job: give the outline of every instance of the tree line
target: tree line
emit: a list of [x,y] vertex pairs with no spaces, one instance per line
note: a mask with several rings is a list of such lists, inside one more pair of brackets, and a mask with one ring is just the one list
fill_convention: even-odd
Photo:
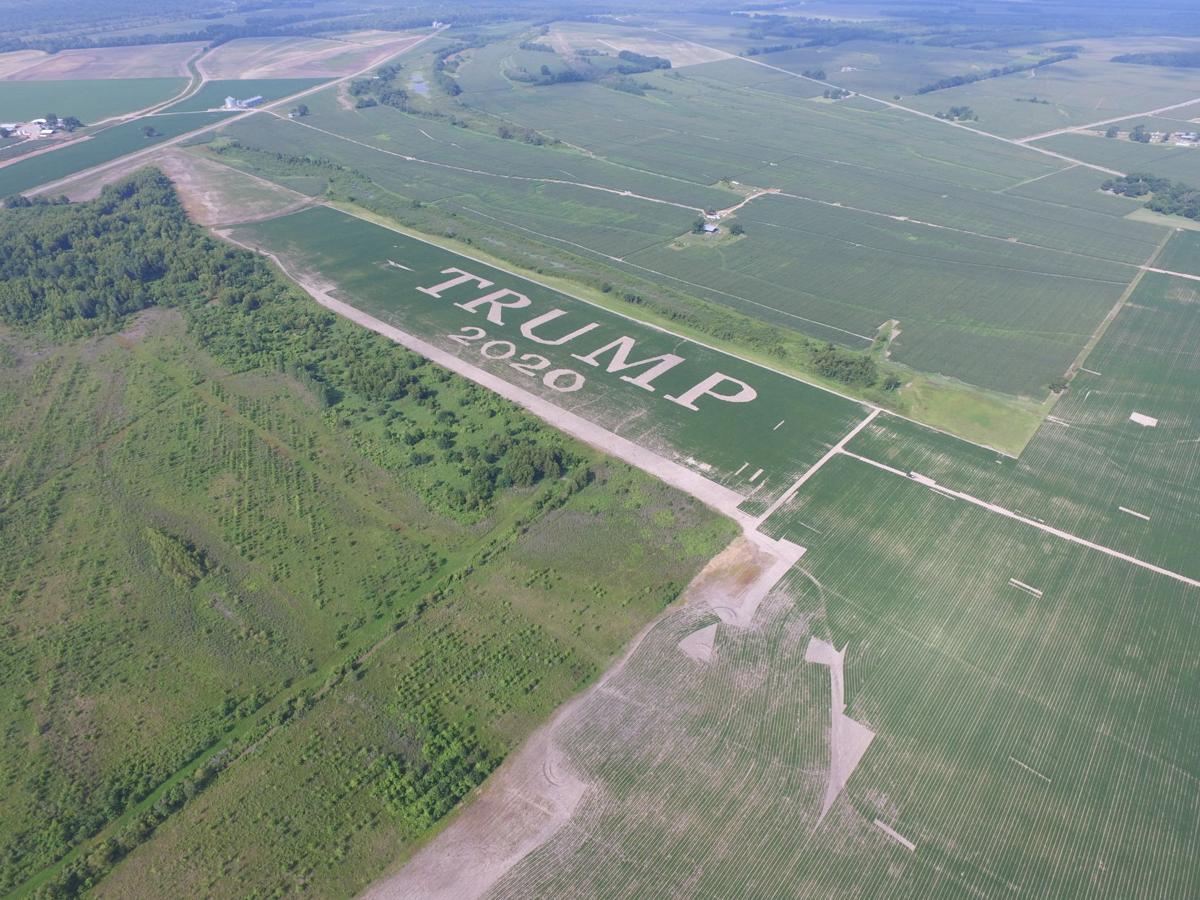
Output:
[[924,94],[1026,71],[1033,70],[1071,59],[1076,58],[1077,54],[1073,52],[1060,53],[1029,63],[1016,63],[992,69],[985,73],[972,73],[947,77],[920,87],[916,90],[916,94]]
[[1123,54],[1112,57],[1111,61],[1117,63],[1180,68],[1200,68],[1200,51],[1160,51]]

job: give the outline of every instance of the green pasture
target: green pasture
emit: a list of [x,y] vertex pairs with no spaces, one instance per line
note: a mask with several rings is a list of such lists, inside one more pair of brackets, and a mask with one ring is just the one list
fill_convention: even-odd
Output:
[[314,78],[276,78],[272,79],[218,80],[207,82],[194,94],[168,108],[167,112],[195,112],[222,108],[227,95],[242,100],[258,95],[262,95],[264,104],[302,91],[322,83],[328,79]]
[[[220,120],[227,114],[199,114],[148,117],[105,128],[88,136],[79,138],[60,148],[29,159],[15,162],[0,169],[0,196],[9,196],[113,160]],[[151,137],[143,133],[145,127],[152,127],[156,133]]]
[[52,112],[61,117],[74,116],[88,125],[110,117],[139,110],[166,100],[178,93],[188,82],[182,78],[134,78],[128,79],[66,80],[56,81],[0,81],[0,121],[18,122],[40,117]]
[[[357,308],[459,355],[465,360],[676,461],[695,466],[707,476],[752,499],[752,508],[764,507],[866,413],[860,404],[663,332],[385,228],[321,207],[238,229],[235,236],[281,255],[300,271],[314,270],[338,285],[339,295]],[[452,305],[481,295],[481,290],[461,285],[439,300],[415,290],[447,279],[440,271],[457,266],[531,298],[530,313],[513,314],[500,325]],[[604,368],[576,360],[626,334],[637,341],[633,360],[673,352],[686,360],[651,383],[652,391],[624,382]],[[702,397],[694,412],[664,398],[686,390],[717,372],[742,380],[758,391],[754,401],[736,404]],[[500,342],[487,352],[498,357],[513,347],[517,355],[534,352],[550,360],[545,371],[567,368],[583,377],[579,390],[565,393],[554,390],[538,376],[516,371],[506,359],[488,359],[483,350],[486,342]],[[539,345],[519,332],[520,323],[556,308],[568,311],[561,321],[545,327],[555,337],[596,322],[597,327],[563,347]],[[463,346],[450,339],[464,329],[485,329],[487,336]],[[560,383],[571,384],[576,376],[562,375]],[[741,436],[736,443],[725,439],[733,432]]]

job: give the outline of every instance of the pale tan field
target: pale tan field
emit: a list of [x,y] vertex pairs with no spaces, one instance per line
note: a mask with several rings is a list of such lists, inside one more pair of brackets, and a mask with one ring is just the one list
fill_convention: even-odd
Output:
[[0,54],[0,78],[20,81],[74,79],[105,79],[188,76],[186,62],[203,48],[203,43],[169,43],[138,46],[67,50],[54,54],[37,51],[18,51]]
[[367,31],[350,34],[333,39],[319,38],[250,38],[234,40],[222,45],[198,63],[200,69],[210,79],[272,78],[336,76],[359,70],[383,51],[399,52],[419,39],[419,35],[388,32]]
[[569,23],[554,26],[544,40],[564,55],[583,49],[593,49],[612,54],[624,50],[628,50],[645,55],[658,56],[670,59],[673,67],[682,67],[700,64],[727,58],[732,55],[714,48],[704,47],[684,41],[678,41],[620,28]]

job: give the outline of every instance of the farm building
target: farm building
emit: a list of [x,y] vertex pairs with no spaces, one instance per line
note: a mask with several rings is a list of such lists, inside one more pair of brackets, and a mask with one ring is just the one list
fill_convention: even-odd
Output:
[[224,106],[225,109],[247,109],[258,105],[263,102],[264,98],[260,95],[256,95],[246,99],[241,99],[231,96],[225,97]]
[[713,223],[705,223],[703,227],[703,231],[708,234],[714,234],[719,232],[719,226]]

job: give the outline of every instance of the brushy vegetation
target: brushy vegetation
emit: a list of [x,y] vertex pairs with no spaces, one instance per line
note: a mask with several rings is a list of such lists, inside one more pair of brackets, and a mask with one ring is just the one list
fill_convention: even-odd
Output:
[[[47,897],[74,897],[155,852],[160,841],[189,846],[190,876],[205,882],[223,867],[206,856],[213,830],[180,824],[203,791],[207,810],[244,811],[267,792],[290,789],[315,749],[311,725],[372,684],[371,712],[343,729],[321,769],[341,780],[305,789],[306,826],[281,832],[255,824],[235,835],[239,852],[256,846],[238,873],[237,892],[298,890],[295,858],[334,893],[352,893],[471,790],[544,715],[596,674],[645,619],[659,611],[730,533],[730,525],[637,473],[610,465],[496,397],[318,308],[253,255],[211,240],[187,221],[167,180],[144,171],[88,204],[17,207],[0,216],[3,247],[43,247],[9,256],[0,357],[0,450],[9,462],[0,477],[0,662],[6,803],[0,813],[0,892],[24,885]],[[595,561],[651,553],[657,566],[617,569],[601,583]],[[122,291],[143,257],[169,245],[139,291]],[[84,316],[77,302],[91,276],[96,296],[121,295]],[[229,778],[249,780],[224,807],[222,784]],[[168,892],[160,879],[125,895]],[[71,275],[62,291],[48,288],[53,271]],[[258,768],[283,753],[282,771]],[[367,821],[374,839],[355,844]],[[373,666],[396,673],[372,681]]]

